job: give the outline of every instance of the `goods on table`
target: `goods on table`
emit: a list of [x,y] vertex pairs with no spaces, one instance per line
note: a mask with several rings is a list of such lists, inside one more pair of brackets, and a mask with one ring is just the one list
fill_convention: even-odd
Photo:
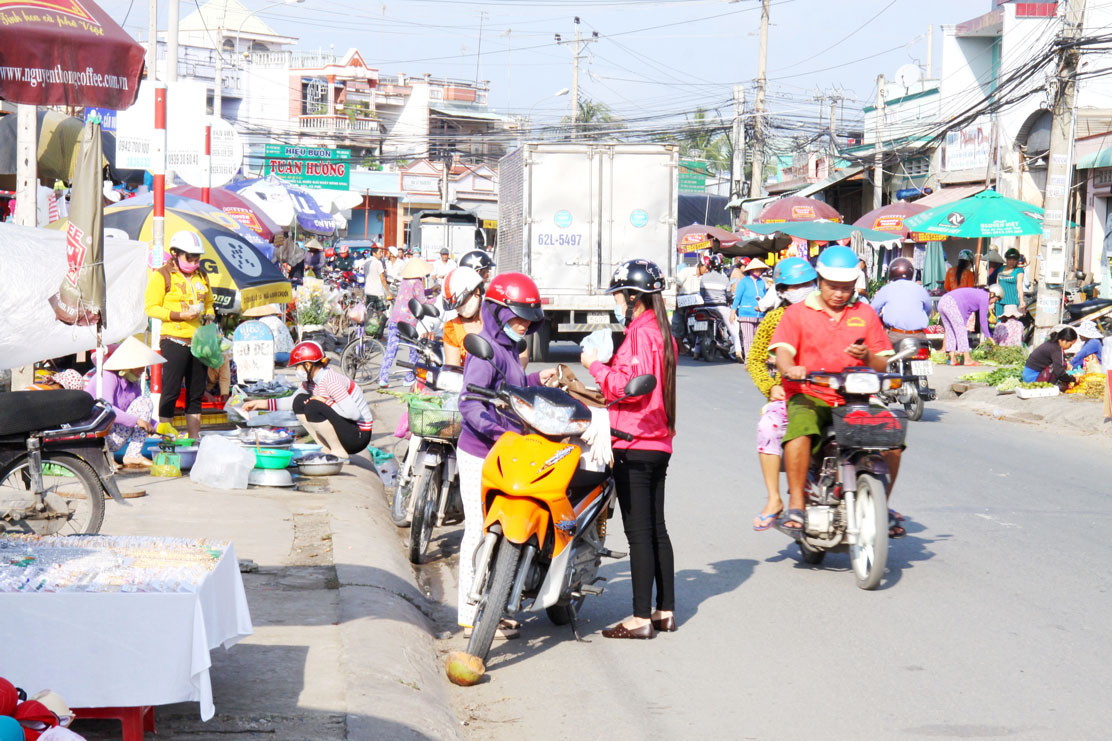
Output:
[[15,535],[0,539],[0,592],[195,592],[229,546],[229,542],[140,536],[45,536]]

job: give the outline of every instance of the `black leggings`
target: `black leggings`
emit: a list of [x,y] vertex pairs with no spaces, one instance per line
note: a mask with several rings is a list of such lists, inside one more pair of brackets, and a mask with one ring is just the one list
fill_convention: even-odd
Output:
[[168,420],[173,418],[183,379],[186,385],[186,414],[202,414],[202,400],[207,382],[207,368],[200,360],[192,355],[191,348],[167,338],[162,338],[160,342],[160,352],[166,361],[162,366],[162,389],[159,407],[159,417]]
[[614,478],[625,531],[630,550],[630,564],[633,593],[633,616],[640,618],[651,618],[652,587],[655,581],[657,591],[656,608],[661,611],[674,611],[674,571],[673,552],[664,517],[665,479],[671,454],[657,451],[615,450]]
[[329,405],[302,394],[296,397],[293,401],[292,407],[295,414],[304,415],[307,421],[314,424],[329,423],[335,431],[340,442],[349,455],[358,453],[368,448],[371,438],[372,432],[361,430],[355,422],[341,416]]

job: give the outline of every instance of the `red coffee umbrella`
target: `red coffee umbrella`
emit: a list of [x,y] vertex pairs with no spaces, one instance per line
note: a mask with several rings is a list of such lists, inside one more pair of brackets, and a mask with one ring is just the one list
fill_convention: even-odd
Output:
[[740,236],[720,228],[699,224],[692,224],[677,231],[678,250],[682,253],[692,252],[711,247],[713,243],[712,240],[717,239],[723,247],[732,245],[742,240]]
[[[240,195],[222,188],[211,188],[210,193],[210,205],[220,209],[268,242],[272,240],[275,234],[282,231],[281,227],[253,203]],[[185,185],[170,189],[166,193],[201,201],[201,188]]]
[[921,232],[912,232],[904,224],[904,220],[912,216],[930,209],[926,206],[903,201],[899,201],[869,212],[856,221],[853,225],[861,227],[900,235],[904,239],[916,242],[942,241],[947,238],[942,235],[938,235]]
[[133,40],[105,11],[89,0],[35,0],[31,2],[9,2],[0,2],[0,12],[3,16],[0,68],[6,71],[0,78],[0,97],[10,102],[37,105],[93,106],[121,110],[131,106],[137,95],[145,55],[144,48]]
[[823,202],[812,198],[797,196],[790,196],[772,203],[763,209],[756,220],[757,223],[774,223],[814,221],[821,219],[838,222],[842,222],[842,217],[834,208]]

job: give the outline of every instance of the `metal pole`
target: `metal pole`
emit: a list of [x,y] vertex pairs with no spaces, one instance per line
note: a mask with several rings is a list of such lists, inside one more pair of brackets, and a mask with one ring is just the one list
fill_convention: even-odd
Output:
[[574,20],[575,34],[573,64],[573,77],[571,97],[572,113],[571,111],[572,134],[575,135],[579,117],[579,67],[580,45],[580,20],[577,15]]
[[884,92],[885,78],[883,74],[877,76],[877,93],[875,111],[875,124],[876,140],[874,144],[873,183],[873,209],[880,208],[883,204],[883,123],[885,99]]
[[[155,88],[155,99],[154,131],[152,139],[152,148],[151,169],[153,180],[153,237],[149,263],[152,268],[162,267],[165,248],[165,180],[167,139],[166,134],[166,111],[167,89],[165,83],[158,82]],[[161,365],[155,365],[152,370],[151,383],[151,396],[154,409],[158,409],[162,391],[161,374]],[[151,347],[157,351],[159,349],[161,322],[155,318],[151,320]]]
[[215,43],[216,50],[215,69],[215,78],[213,102],[213,115],[217,118],[222,118],[222,106],[223,52],[223,26],[218,31]]
[[207,122],[205,126],[204,143],[202,162],[204,187],[201,190],[201,199],[203,203],[210,204],[210,193],[212,177],[211,156],[211,141],[212,125]]
[[147,66],[148,80],[153,81],[158,78],[157,71],[157,32],[158,10],[158,0],[149,0],[148,7],[148,53]]
[[1075,125],[1077,70],[1080,52],[1068,43],[1077,39],[1081,33],[1086,0],[1069,0],[1064,6],[1057,77],[1058,85],[1053,111],[1046,190],[1044,203],[1045,211],[1039,257],[1038,292],[1037,297],[1035,343],[1041,343],[1052,328],[1060,321],[1062,305],[1061,285],[1064,281],[1066,258],[1066,220],[1073,170],[1073,136]]
[[730,194],[732,198],[738,199],[742,197],[744,174],[744,157],[745,147],[743,117],[744,101],[744,87],[736,84],[733,89],[734,107]]
[[761,197],[763,193],[763,169],[765,144],[763,126],[763,119],[765,107],[768,32],[770,0],[762,0],[762,6],[760,32],[760,39],[754,119],[754,135],[750,197]]
[[927,36],[927,40],[925,79],[932,79],[933,71],[933,42],[934,26],[932,24],[928,26]]
[[173,82],[177,80],[178,57],[178,35],[180,0],[169,0],[167,40],[167,66],[165,78],[167,82]]
[[837,154],[836,132],[837,114],[837,109],[838,99],[832,97],[830,103],[830,110],[829,125],[831,144],[831,149],[834,154]]
[[37,106],[17,103],[17,166],[15,223],[32,227],[37,227]]

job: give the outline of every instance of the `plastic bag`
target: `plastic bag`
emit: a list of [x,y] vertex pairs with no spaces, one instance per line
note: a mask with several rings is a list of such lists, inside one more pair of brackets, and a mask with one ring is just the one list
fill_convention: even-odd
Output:
[[613,356],[614,350],[613,338],[610,330],[596,330],[582,339],[579,344],[584,351],[592,348],[596,350],[598,355],[598,361],[605,364],[609,362]]
[[191,349],[192,355],[202,361],[208,368],[220,368],[224,363],[224,358],[221,346],[221,335],[218,327],[214,324],[207,324],[202,326],[194,333],[191,343]]
[[180,477],[182,473],[180,465],[180,456],[175,453],[161,451],[156,454],[151,469],[151,475],[158,477]]
[[392,453],[376,448],[372,446],[367,449],[371,457],[376,470],[385,488],[393,487],[396,483],[399,471],[397,462]]
[[241,446],[223,436],[210,434],[202,439],[195,462],[190,472],[190,479],[195,483],[217,489],[246,489],[248,485],[248,477],[256,462],[255,451]]

